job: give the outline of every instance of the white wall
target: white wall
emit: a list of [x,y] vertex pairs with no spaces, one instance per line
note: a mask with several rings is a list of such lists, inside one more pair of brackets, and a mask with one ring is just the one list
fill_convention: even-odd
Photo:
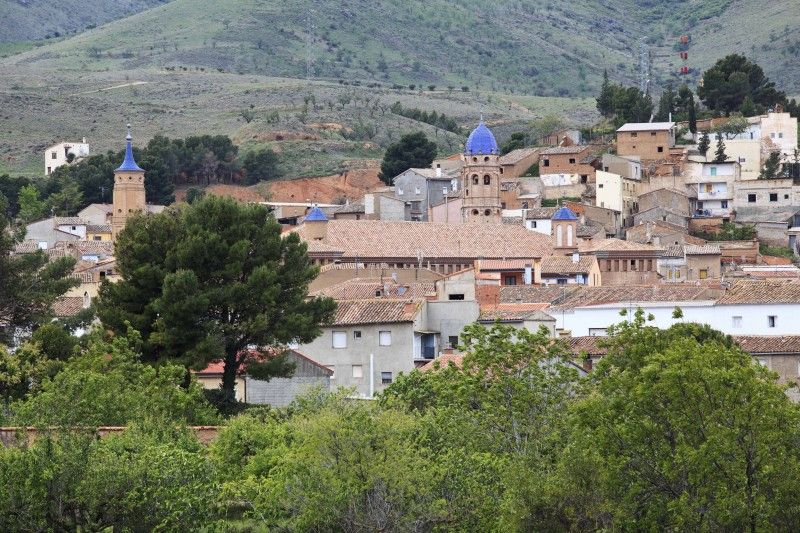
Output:
[[[558,329],[570,329],[572,336],[588,336],[590,329],[604,328],[630,318],[631,312],[627,318],[619,315],[621,309],[633,311],[640,307],[646,312],[654,315],[655,320],[648,324],[662,328],[667,328],[677,322],[671,316],[676,306],[681,308],[684,316],[682,321],[702,323],[730,335],[796,335],[798,331],[796,317],[800,315],[800,303],[774,305],[716,305],[711,301],[692,302],[660,302],[619,304],[580,308],[562,312],[550,309],[544,310],[556,319]],[[733,316],[742,316],[741,327],[733,328]],[[776,316],[775,327],[768,327],[768,319],[770,315]]]
[[622,177],[618,174],[598,170],[596,173],[596,205],[602,207],[618,211],[623,211],[622,192]]
[[525,220],[525,227],[530,230],[534,231],[550,236],[552,233],[552,221],[549,219],[539,219],[537,220]]

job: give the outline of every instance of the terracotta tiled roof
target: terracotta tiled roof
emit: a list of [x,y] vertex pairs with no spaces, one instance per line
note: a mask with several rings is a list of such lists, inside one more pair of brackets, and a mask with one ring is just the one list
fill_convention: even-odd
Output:
[[541,155],[555,155],[578,154],[583,152],[589,149],[589,147],[585,145],[573,145],[571,146],[563,146],[547,148],[541,152]]
[[533,147],[531,148],[522,148],[514,150],[505,155],[501,156],[499,159],[500,165],[506,165],[515,164],[524,159],[528,157],[537,153],[541,149]]
[[533,261],[524,259],[504,260],[493,259],[489,260],[480,260],[475,262],[476,269],[483,271],[507,271],[512,270],[517,271],[525,269],[526,265],[533,266]]
[[662,187],[664,188],[655,189],[639,195],[641,197],[665,191],[685,197],[688,197],[688,193],[675,188],[669,187]]
[[55,248],[61,248],[68,251],[74,251],[81,255],[88,254],[96,254],[110,256],[114,254],[114,243],[110,241],[67,241],[56,243]]
[[74,316],[84,310],[84,301],[83,297],[65,297],[67,296],[56,299],[52,307],[54,315],[61,318]]
[[353,300],[339,301],[334,319],[329,325],[334,326],[412,322],[421,308],[422,300],[402,300],[373,299],[369,300]]
[[420,371],[425,372],[436,370],[443,368],[445,368],[451,364],[459,368],[462,366],[464,356],[461,354],[457,354],[453,353],[449,354],[446,353],[420,367]]
[[111,225],[105,224],[100,225],[87,225],[87,232],[96,233],[111,233],[112,230]]
[[572,274],[587,273],[591,270],[592,266],[596,261],[596,258],[592,256],[584,256],[579,258],[577,262],[574,262],[571,256],[550,256],[542,259],[541,266],[541,275],[552,274]]
[[569,339],[572,351],[577,355],[584,354],[591,356],[606,355],[608,351],[607,347],[601,345],[609,341],[608,337],[594,336],[584,336],[580,337],[573,337]]
[[722,297],[717,300],[717,305],[740,304],[787,304],[800,303],[800,284],[777,281],[761,281],[739,280]]
[[542,310],[547,308],[549,304],[543,303],[504,304],[503,303],[492,306],[482,307],[480,312],[479,321],[486,322],[502,321],[513,322],[526,320],[549,321],[555,321],[554,318]]
[[39,249],[37,241],[31,240],[25,240],[16,244],[14,249],[14,253],[19,254],[35,253]]
[[585,224],[577,223],[576,236],[580,238],[589,238],[601,232],[605,232],[604,225],[587,220]]
[[536,220],[551,219],[557,210],[557,207],[540,207],[538,208],[531,208],[526,211],[525,218],[528,220]]
[[762,258],[762,263],[769,265],[792,265],[792,259],[785,257],[773,256],[764,255]]
[[663,251],[662,257],[667,258],[684,258],[685,256],[684,251],[684,247],[681,245],[669,245],[664,248],[664,253]]
[[[357,220],[329,220],[327,224],[326,245],[343,252],[343,256],[356,258],[385,257],[421,258],[424,265],[426,259],[444,257],[467,258],[536,258],[550,255],[552,248],[550,237],[515,225],[477,223],[449,224],[445,223]],[[293,231],[299,231],[301,237],[305,236],[305,227],[301,226]]]
[[86,225],[85,221],[79,217],[54,217],[53,222],[54,226],[59,225]]
[[526,286],[505,286],[500,288],[500,301],[504,303],[523,302],[549,302],[553,308],[562,309],[570,309],[578,307],[603,305],[627,302],[633,303],[642,302],[675,302],[701,300],[714,300],[714,292],[707,287],[692,285],[655,285],[653,286],[605,286],[599,287],[577,286],[546,287]]
[[610,251],[615,252],[649,252],[660,253],[663,249],[652,245],[640,243],[613,238],[609,238],[596,241],[580,242],[579,247],[581,252],[589,253],[606,252]]
[[[193,372],[197,375],[206,376],[211,376],[222,375],[224,368],[224,362],[221,360],[217,360],[209,363],[206,368]],[[325,366],[324,366],[298,351],[296,350],[288,349],[289,354],[295,357],[303,359],[322,370],[329,375],[333,375],[334,371]],[[254,358],[258,360],[263,360],[264,356],[252,349],[251,353]],[[241,375],[246,374],[246,363],[244,364],[239,373]],[[264,352],[277,353],[277,350],[268,349]]]
[[395,299],[424,298],[429,295],[436,295],[435,281],[425,281],[406,283],[397,283],[390,278],[382,280],[374,279],[356,278],[339,283],[315,292],[314,295],[327,296],[337,300],[373,299],[378,298]]
[[754,355],[761,354],[800,354],[800,335],[792,335],[788,336],[733,336],[734,339],[744,351]]
[[705,245],[688,245],[684,246],[684,253],[687,255],[721,255],[720,246],[713,244],[707,244]]

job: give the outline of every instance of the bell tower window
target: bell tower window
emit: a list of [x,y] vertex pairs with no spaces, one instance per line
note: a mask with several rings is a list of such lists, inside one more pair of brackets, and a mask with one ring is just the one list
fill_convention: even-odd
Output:
[[491,183],[491,177],[488,175],[484,175],[483,179],[484,183],[484,185],[490,185]]

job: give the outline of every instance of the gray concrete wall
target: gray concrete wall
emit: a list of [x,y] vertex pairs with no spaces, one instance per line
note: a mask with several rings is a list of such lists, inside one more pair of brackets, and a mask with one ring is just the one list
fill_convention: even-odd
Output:
[[449,338],[453,336],[458,336],[460,344],[463,329],[466,325],[474,323],[478,318],[480,313],[478,302],[466,300],[464,301],[442,301],[428,302],[427,307],[427,329],[440,332],[441,346],[446,347],[449,343]]
[[330,381],[328,377],[308,377],[274,378],[268,381],[257,380],[247,376],[245,380],[245,402],[253,404],[266,404],[276,407],[283,407],[287,406],[298,397],[307,393],[316,386],[326,390],[330,387]]

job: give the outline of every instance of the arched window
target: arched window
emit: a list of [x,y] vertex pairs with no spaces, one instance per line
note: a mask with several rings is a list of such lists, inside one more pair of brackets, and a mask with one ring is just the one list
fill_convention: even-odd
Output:
[[477,174],[474,174],[472,177],[472,181],[474,185],[478,185],[479,183],[479,179]]
[[487,156],[484,157],[484,162],[488,162],[489,161],[489,157]]
[[563,243],[562,228],[561,224],[558,224],[556,228],[556,246],[558,247],[562,247]]
[[491,176],[489,175],[484,175],[483,179],[484,183],[484,185],[490,185],[491,183]]
[[489,216],[491,214],[491,210],[487,209],[484,212],[484,214],[485,216]]
[[465,189],[465,196],[468,196],[469,194],[469,190],[467,189]]
[[573,227],[570,223],[567,228],[567,246],[573,246]]
[[472,214],[476,216],[480,213],[479,212],[477,209],[473,209]]
[[472,158],[473,162],[477,162],[478,161],[477,157],[474,157]]

